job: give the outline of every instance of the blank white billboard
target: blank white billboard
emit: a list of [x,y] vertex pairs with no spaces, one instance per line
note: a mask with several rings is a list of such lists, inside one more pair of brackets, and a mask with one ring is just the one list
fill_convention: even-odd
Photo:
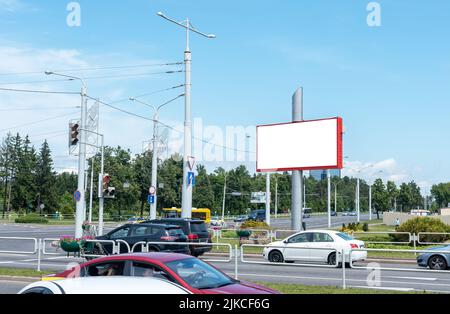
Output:
[[257,126],[257,172],[267,172],[301,170],[330,169],[341,169],[343,166],[342,143],[342,118],[327,119],[281,124]]

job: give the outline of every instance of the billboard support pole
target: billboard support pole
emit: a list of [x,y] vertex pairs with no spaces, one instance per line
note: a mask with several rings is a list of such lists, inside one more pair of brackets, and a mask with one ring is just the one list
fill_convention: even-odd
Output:
[[266,222],[269,226],[271,225],[270,206],[271,199],[270,179],[270,173],[267,173],[266,176]]
[[[291,205],[291,230],[303,230],[303,183],[303,171],[292,171],[292,177],[291,188],[292,192]],[[299,88],[293,95],[292,108],[293,122],[303,121],[303,88]]]

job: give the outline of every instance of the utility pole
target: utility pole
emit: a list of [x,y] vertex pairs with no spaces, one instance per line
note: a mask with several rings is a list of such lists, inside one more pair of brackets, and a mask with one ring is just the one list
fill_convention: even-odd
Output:
[[183,167],[182,201],[182,218],[191,218],[192,214],[192,184],[189,184],[188,179],[189,172],[191,172],[190,163],[190,159],[193,158],[192,153],[192,133],[191,110],[191,62],[192,58],[189,43],[190,32],[193,32],[209,39],[215,38],[216,36],[212,34],[206,34],[199,31],[192,27],[189,18],[182,22],[178,22],[166,16],[161,12],[158,12],[157,15],[185,29],[186,31],[186,47],[184,55],[185,71],[185,111],[184,134],[184,144]]
[[104,223],[103,214],[104,216],[104,200],[103,189],[102,184],[103,186],[104,168],[104,137],[105,136],[101,135],[101,167],[99,177],[98,191],[100,197],[99,198],[99,217],[98,230],[98,234],[99,236],[103,235]]
[[223,195],[222,212],[222,222],[226,221],[225,220],[225,207],[226,197],[227,181],[227,174],[225,170],[224,175],[224,184]]
[[275,214],[275,218],[278,218],[278,176],[275,176],[275,210],[274,208]]
[[266,176],[266,222],[270,227],[271,221],[271,217],[270,206],[271,198],[270,179],[270,173],[267,173]]
[[369,185],[369,221],[373,220],[372,219],[372,185]]
[[358,224],[361,221],[360,216],[360,180],[358,176],[357,180],[357,184],[356,201],[357,219]]
[[89,212],[88,219],[89,223],[92,223],[92,215],[93,197],[93,185],[94,167],[94,158],[92,158],[91,161],[91,167],[90,184],[90,195]]
[[[297,231],[303,230],[303,195],[302,191],[304,191],[303,171],[292,171],[292,184],[291,188],[292,192],[291,205],[291,229]],[[299,88],[293,95],[292,108],[293,122],[303,121],[303,89]]]
[[80,194],[80,200],[76,204],[75,231],[75,238],[81,238],[83,234],[82,226],[84,217],[86,213],[85,211],[86,207],[85,194],[85,179],[86,157],[86,121],[87,89],[86,85],[83,79],[73,76],[51,72],[46,71],[45,74],[48,75],[54,75],[68,78],[70,80],[78,80],[82,83],[81,96],[81,106],[80,129],[79,157],[78,162],[78,175],[77,190]]

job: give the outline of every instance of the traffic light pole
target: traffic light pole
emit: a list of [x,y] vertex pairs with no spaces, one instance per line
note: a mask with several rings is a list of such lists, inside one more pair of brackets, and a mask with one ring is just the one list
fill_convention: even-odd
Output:
[[75,238],[81,238],[83,235],[82,227],[83,223],[83,219],[85,215],[85,169],[86,159],[85,126],[86,104],[87,98],[86,100],[87,91],[84,84],[81,93],[81,120],[80,124],[81,128],[80,138],[81,138],[79,149],[78,172],[78,180],[77,189],[81,196],[79,201],[77,201],[76,206],[75,229]]
[[[158,189],[157,184],[158,150],[158,118],[159,120],[158,109],[155,113],[153,121],[154,126],[153,135],[153,145],[152,162],[152,166],[151,185],[157,190]],[[154,193],[154,201],[150,206],[150,220],[152,220],[156,219],[157,209],[157,197],[158,193]]]
[[99,179],[99,192],[101,196],[99,199],[99,215],[98,230],[98,234],[99,236],[103,235],[104,224],[103,220],[104,208],[104,197],[102,189],[102,184],[104,173],[104,137],[102,134],[101,139],[102,137],[101,144],[101,167]]

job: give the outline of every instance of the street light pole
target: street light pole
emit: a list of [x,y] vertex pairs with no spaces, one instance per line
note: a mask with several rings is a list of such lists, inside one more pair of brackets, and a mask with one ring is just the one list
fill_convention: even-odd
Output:
[[159,113],[162,108],[167,105],[185,95],[179,95],[171,100],[166,102],[158,107],[152,105],[133,97],[129,97],[130,101],[137,102],[149,107],[154,110],[153,121],[153,142],[152,146],[153,146],[151,174],[151,186],[155,188],[154,201],[150,206],[150,214],[149,216],[150,220],[155,220],[157,215],[157,197],[158,193],[157,192],[158,188],[157,188],[158,150],[159,132],[158,128],[159,120]]
[[267,173],[266,176],[266,222],[270,227],[271,222],[271,218],[270,213],[271,215],[270,208],[271,197],[270,181],[270,173]]
[[85,198],[85,183],[86,149],[86,131],[85,133],[86,126],[87,96],[87,88],[84,80],[78,77],[62,74],[47,71],[45,74],[59,76],[68,78],[70,80],[78,80],[82,83],[81,96],[81,106],[80,129],[79,159],[78,160],[78,175],[77,190],[80,194],[80,200],[76,204],[75,231],[75,238],[81,238],[83,234],[82,227],[85,214],[86,205]]
[[226,197],[227,181],[227,174],[225,171],[224,176],[224,186],[223,195],[222,212],[222,222],[226,221],[225,220],[225,207]]
[[189,184],[188,179],[188,175],[191,170],[189,161],[192,157],[192,136],[191,107],[191,64],[192,58],[189,43],[189,38],[190,32],[193,32],[210,39],[217,37],[212,34],[206,34],[194,29],[188,19],[182,22],[178,22],[166,16],[161,12],[158,12],[157,15],[185,29],[186,31],[186,47],[184,55],[185,71],[185,111],[184,134],[184,144],[183,167],[182,201],[182,218],[191,218],[192,214],[192,184]]

